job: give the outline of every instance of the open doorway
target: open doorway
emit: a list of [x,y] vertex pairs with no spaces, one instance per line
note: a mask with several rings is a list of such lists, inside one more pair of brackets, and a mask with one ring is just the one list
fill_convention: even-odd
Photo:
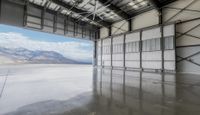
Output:
[[[83,94],[92,91],[92,74],[93,42],[86,40],[71,38],[69,38],[62,36],[39,32],[35,31],[27,30],[20,28],[4,25],[0,25],[0,106],[1,110],[0,113],[1,115],[8,114],[18,114],[19,111],[27,111],[26,108],[32,105],[39,105],[47,103],[51,103],[56,106],[59,103],[66,102],[72,98]],[[43,107],[39,107],[42,111],[46,111]],[[46,107],[49,109],[52,107]]]
[[86,64],[92,64],[93,48],[93,42],[91,41],[79,39],[73,39],[73,38],[56,35],[45,33],[18,28],[5,25],[0,25],[0,55],[1,61],[0,59],[0,64],[28,64],[26,63],[33,64]]

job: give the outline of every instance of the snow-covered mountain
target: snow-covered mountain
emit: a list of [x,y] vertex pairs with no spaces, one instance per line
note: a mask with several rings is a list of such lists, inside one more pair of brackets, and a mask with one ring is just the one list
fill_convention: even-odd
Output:
[[0,63],[5,63],[3,64],[10,63],[26,63],[43,64],[76,64],[81,63],[83,62],[78,62],[71,59],[69,59],[65,57],[59,53],[58,53],[54,51],[42,51],[36,50],[38,51],[32,51],[24,48],[20,48],[12,49],[4,48],[0,47]]

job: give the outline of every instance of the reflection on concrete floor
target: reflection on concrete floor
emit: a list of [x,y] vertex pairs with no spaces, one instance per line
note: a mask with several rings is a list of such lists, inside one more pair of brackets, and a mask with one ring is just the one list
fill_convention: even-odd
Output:
[[47,100],[23,106],[13,112],[8,113],[5,115],[200,115],[200,76],[196,75],[178,74],[166,74],[145,72],[129,71],[120,70],[102,69],[95,69],[93,73],[93,91],[89,92],[82,93],[71,98],[65,101],[57,100]]
[[[104,108],[105,111],[107,111],[106,115],[193,115],[200,114],[200,76],[195,75],[177,74],[170,74],[152,73],[132,71],[115,70],[103,69],[98,69],[97,76],[95,84],[97,90],[95,91],[100,99],[99,103],[100,103],[98,108]],[[102,111],[97,111],[100,113]]]

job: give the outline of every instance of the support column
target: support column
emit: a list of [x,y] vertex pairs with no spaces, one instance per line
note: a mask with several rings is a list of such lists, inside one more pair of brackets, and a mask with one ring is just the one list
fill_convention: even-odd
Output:
[[27,0],[25,2],[24,8],[23,21],[23,26],[26,27],[27,23],[27,12],[29,1]]
[[42,11],[41,16],[41,30],[45,29],[44,28],[44,21],[46,9],[45,7]]
[[124,34],[123,47],[123,68],[126,69],[126,34]]
[[0,24],[1,22],[1,13],[2,9],[1,4],[2,6],[2,0],[0,0]]
[[[76,24],[74,19],[74,26],[73,24],[74,30],[72,31],[74,31],[73,35],[76,36]],[[90,37],[90,36],[89,35],[89,37]]]
[[98,47],[96,39],[95,38],[94,45],[94,49],[93,53],[94,51],[93,56],[93,65],[94,67],[97,66],[97,47]]
[[113,37],[111,37],[111,54],[110,52],[111,56],[111,68],[113,68],[113,62],[112,64],[113,56]]
[[67,16],[66,23],[66,28],[65,26],[66,34],[68,34],[69,20],[70,22],[69,16]]
[[112,26],[109,26],[108,29],[109,32],[108,33],[109,35],[107,36],[111,36],[112,34]]
[[[103,41],[104,40],[100,39],[101,45],[101,67],[103,67],[103,57],[102,59],[103,55]],[[99,35],[100,35],[100,34],[99,33]]]
[[140,67],[141,71],[143,71],[142,64],[142,46],[143,48],[142,44],[143,46],[142,41],[142,29],[140,32],[140,38],[139,45],[140,57]]
[[57,14],[58,16],[57,12],[55,16],[54,14],[54,16],[53,29],[54,34],[55,33],[57,29]]
[[176,45],[177,47],[176,39],[177,35],[176,31],[177,25],[175,23],[174,31],[175,33],[174,38],[174,42],[175,56],[175,71],[176,73],[178,68],[177,67],[177,52]]
[[132,31],[132,19],[129,19],[128,22],[129,27],[129,31]]
[[110,46],[111,50],[110,48],[111,52],[110,51],[111,58],[111,68],[113,68],[113,66],[112,62],[113,58],[112,59],[113,55],[112,57],[113,52],[112,48],[113,50],[113,37],[111,37],[112,33],[112,26],[109,26],[108,31],[109,29],[109,33],[108,33],[111,38],[111,45],[110,43],[111,47]]
[[66,21],[67,21],[65,16],[64,23],[64,35],[66,35],[66,25],[67,25]]
[[160,9],[159,12],[159,23],[161,26],[161,32],[160,30],[161,34],[161,38],[160,43],[161,41],[161,62],[162,60],[161,64],[162,63],[161,67],[162,65],[161,72],[164,72],[165,68],[164,67],[164,53],[165,45],[164,47],[165,42],[164,44],[165,40],[164,42],[164,35],[163,31],[164,33],[163,28],[164,28],[163,21],[163,16],[162,9]]

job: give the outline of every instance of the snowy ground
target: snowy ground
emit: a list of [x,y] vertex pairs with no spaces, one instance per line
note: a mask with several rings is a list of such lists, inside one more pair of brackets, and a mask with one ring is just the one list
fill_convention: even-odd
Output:
[[91,92],[92,90],[92,65],[47,65],[43,64],[39,65],[34,65],[28,64],[30,65],[0,65],[0,115],[5,114],[5,113],[14,111],[23,106],[43,101],[52,100],[66,100],[73,97],[85,92]]
[[12,63],[16,63],[12,60],[7,58],[8,57],[0,56],[0,64],[4,64],[9,63],[7,64]]

